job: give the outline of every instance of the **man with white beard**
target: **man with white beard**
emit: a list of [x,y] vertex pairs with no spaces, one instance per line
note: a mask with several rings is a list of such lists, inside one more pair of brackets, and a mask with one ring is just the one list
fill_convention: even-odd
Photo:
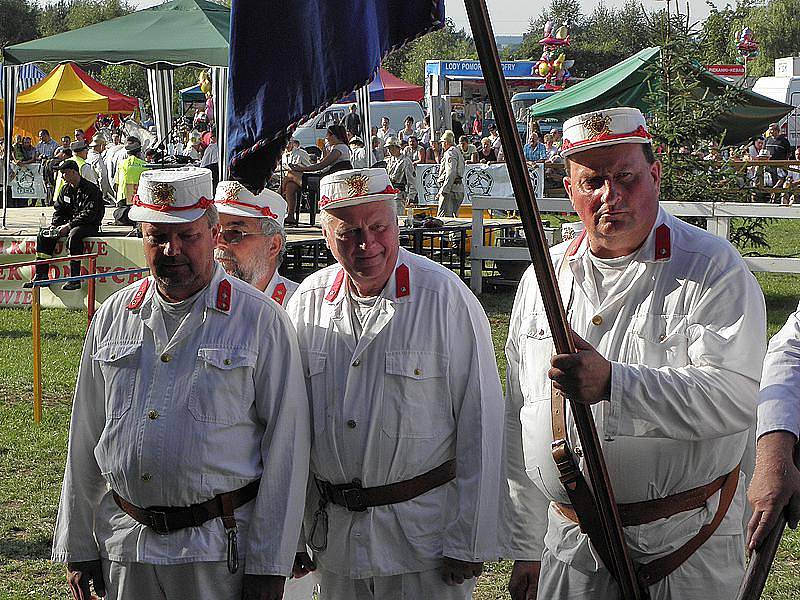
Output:
[[299,285],[281,276],[277,271],[286,253],[286,235],[283,225],[287,212],[287,203],[279,194],[266,189],[256,196],[237,181],[221,181],[216,189],[215,202],[219,212],[221,229],[214,254],[215,258],[229,274],[254,286],[283,306]]

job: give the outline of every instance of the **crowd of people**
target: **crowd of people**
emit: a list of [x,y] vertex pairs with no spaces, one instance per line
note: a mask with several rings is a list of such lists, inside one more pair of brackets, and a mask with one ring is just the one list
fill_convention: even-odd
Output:
[[[16,135],[10,149],[12,163],[17,168],[39,168],[42,175],[46,197],[39,199],[26,199],[26,205],[35,206],[40,202],[42,206],[55,204],[64,181],[59,177],[59,167],[66,159],[74,160],[80,168],[82,177],[100,187],[107,205],[125,205],[130,203],[141,173],[146,169],[145,164],[160,161],[167,155],[182,162],[198,165],[212,170],[215,178],[219,160],[214,127],[205,128],[205,120],[196,120],[193,128],[175,128],[169,140],[158,146],[143,147],[140,137],[126,135],[124,130],[110,126],[99,129],[88,140],[83,129],[74,129],[73,136],[63,135],[60,144],[52,138],[47,128],[38,132],[38,143],[34,146],[30,136]],[[4,145],[0,141],[0,159],[5,155]],[[154,135],[154,127],[148,134]]]
[[[533,266],[521,281],[509,323],[505,398],[501,387],[489,321],[477,299],[454,273],[400,247],[395,188],[385,167],[340,169],[321,178],[320,226],[336,262],[295,285],[277,274],[284,248],[288,202],[268,188],[256,195],[235,180],[213,185],[209,172],[195,167],[145,171],[129,215],[139,226],[150,276],[112,295],[98,311],[87,334],[76,386],[65,471],[51,558],[65,564],[75,600],[89,600],[91,592],[113,599],[310,599],[315,585],[324,600],[470,599],[485,560],[514,559],[509,588],[513,600],[619,598],[613,570],[579,495],[553,461],[552,447],[569,442],[578,461],[583,453],[566,398],[590,407],[639,581],[653,600],[732,599],[743,576],[745,549],[758,547],[785,506],[792,526],[800,516],[800,474],[791,461],[800,430],[797,384],[800,311],[767,346],[764,295],[738,252],[726,241],[672,217],[658,205],[661,171],[644,118],[636,108],[616,108],[567,120],[562,147],[568,194],[585,227],[584,234],[551,250],[576,352],[557,354]],[[455,131],[440,136],[444,162],[464,166]],[[331,130],[328,164],[348,157],[340,128]],[[386,131],[383,143],[395,160],[402,151],[399,133]],[[443,203],[455,200],[457,178],[448,176]],[[76,164],[66,185],[81,185]],[[286,152],[302,164],[303,156],[294,145]]]

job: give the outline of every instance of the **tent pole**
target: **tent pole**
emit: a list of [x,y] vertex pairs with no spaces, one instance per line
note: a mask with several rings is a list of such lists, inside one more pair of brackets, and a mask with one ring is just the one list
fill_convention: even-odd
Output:
[[3,65],[3,69],[4,121],[5,148],[3,163],[4,174],[3,181],[3,194],[2,228],[7,229],[7,210],[12,196],[11,187],[11,157],[13,138],[13,128],[18,82],[19,66],[9,65]]

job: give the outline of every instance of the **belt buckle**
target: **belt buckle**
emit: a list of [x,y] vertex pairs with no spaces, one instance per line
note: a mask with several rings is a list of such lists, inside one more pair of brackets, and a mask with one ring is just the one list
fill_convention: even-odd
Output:
[[169,528],[167,522],[167,513],[160,511],[154,511],[149,511],[150,521],[149,527],[155,531],[158,535],[167,535],[169,532]]
[[363,512],[367,510],[366,498],[363,492],[361,480],[354,479],[350,487],[341,490],[345,506],[349,511],[356,512]]

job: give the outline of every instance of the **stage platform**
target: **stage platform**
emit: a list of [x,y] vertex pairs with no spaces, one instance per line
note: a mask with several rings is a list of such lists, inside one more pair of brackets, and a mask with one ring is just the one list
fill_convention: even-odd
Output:
[[[118,276],[114,272],[146,266],[141,241],[132,227],[113,225],[113,208],[108,207],[99,236],[86,238],[85,253],[98,253],[97,273],[109,273],[108,277],[97,278],[96,299],[102,303],[110,294],[141,278],[141,274]],[[401,219],[401,245],[416,253],[424,255],[457,272],[462,279],[466,279],[468,272],[472,222],[469,218],[443,219],[444,226],[432,228],[405,228]],[[301,225],[287,228],[287,256],[280,270],[283,275],[297,281],[334,261],[327,248],[320,227],[308,225],[308,214],[301,214]],[[49,224],[53,211],[52,207],[8,208],[6,227],[0,230],[0,264],[29,261],[35,259],[35,241],[42,213]],[[31,302],[32,293],[21,285],[32,277],[32,267],[0,269],[0,306],[28,306]],[[41,297],[43,306],[80,309],[86,307],[86,285],[79,291],[62,291],[59,286],[42,289]],[[484,219],[484,244],[491,245],[494,237],[510,235],[521,226],[518,219]],[[51,266],[51,278],[68,275],[68,260]],[[56,257],[68,254],[61,241],[56,248]]]

